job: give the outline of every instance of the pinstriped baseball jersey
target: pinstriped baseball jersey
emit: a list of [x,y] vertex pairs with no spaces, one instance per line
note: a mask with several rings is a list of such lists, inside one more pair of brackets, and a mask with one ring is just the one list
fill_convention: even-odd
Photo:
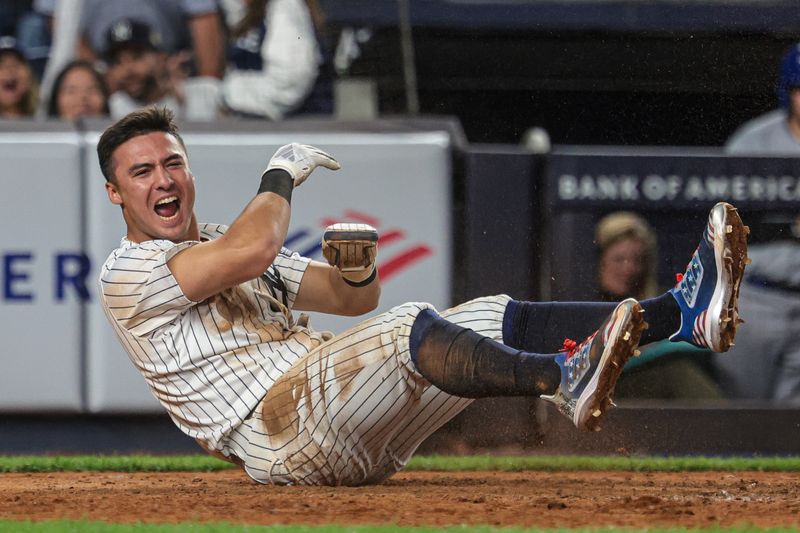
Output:
[[[324,334],[314,333],[295,322],[290,311],[309,260],[283,249],[267,272],[260,278],[242,284],[201,302],[192,302],[183,293],[167,266],[168,260],[180,251],[198,243],[157,240],[136,244],[122,238],[120,247],[113,251],[101,269],[100,286],[104,310],[134,365],[144,377],[151,391],[181,430],[198,441],[204,448],[221,452],[225,456],[224,437],[252,412],[273,382],[286,372],[297,359],[322,342]],[[200,224],[201,239],[212,239],[224,234],[226,226]]]
[[[381,481],[403,468],[421,442],[473,401],[439,391],[418,372],[410,359],[409,336],[418,312],[433,307],[423,303],[408,303],[363,322],[336,337],[308,329],[303,318],[295,322],[290,311],[309,260],[284,249],[264,276],[237,286],[202,302],[191,302],[182,292],[166,263],[173,255],[197,242],[148,241],[137,245],[125,239],[104,264],[100,279],[103,307],[129,357],[179,428],[212,454],[239,461],[252,478],[262,483],[352,485]],[[441,313],[444,318],[502,343],[502,321],[509,298],[505,295],[477,299]],[[201,238],[213,239],[225,232],[225,226],[201,225]]]
[[[233,454],[242,459],[247,474],[260,483],[288,484],[358,485],[382,481],[403,468],[419,445],[430,435],[470,404],[474,400],[454,396],[439,390],[419,374],[410,358],[409,337],[414,321],[421,310],[433,307],[424,303],[408,303],[365,321],[325,343],[302,358],[270,388],[264,400],[249,418],[232,432],[229,441]],[[440,313],[446,320],[474,330],[501,343],[503,317],[510,297],[501,295],[476,299]]]

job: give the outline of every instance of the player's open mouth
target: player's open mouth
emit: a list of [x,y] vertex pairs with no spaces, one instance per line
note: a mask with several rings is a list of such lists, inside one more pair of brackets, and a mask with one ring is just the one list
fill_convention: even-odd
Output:
[[180,201],[177,196],[170,196],[157,202],[154,209],[157,215],[164,221],[169,221],[175,218],[178,213],[180,205]]

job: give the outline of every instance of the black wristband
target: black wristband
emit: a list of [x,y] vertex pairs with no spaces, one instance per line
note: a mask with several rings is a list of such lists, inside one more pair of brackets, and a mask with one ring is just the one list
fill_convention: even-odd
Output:
[[290,203],[293,189],[294,181],[290,173],[282,169],[272,169],[265,172],[262,176],[261,183],[257,195],[266,192],[272,192],[284,198]]
[[361,281],[357,282],[351,281],[344,277],[342,279],[349,285],[356,288],[363,287],[369,284],[375,280],[377,273],[377,268],[373,268],[372,273],[368,277]]

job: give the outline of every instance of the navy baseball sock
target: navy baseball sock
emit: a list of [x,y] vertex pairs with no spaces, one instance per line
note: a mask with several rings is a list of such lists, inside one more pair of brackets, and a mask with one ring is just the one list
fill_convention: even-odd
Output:
[[[615,307],[617,303],[607,302],[524,302],[513,300],[507,306],[503,322],[503,341],[506,345],[527,351],[544,352],[560,349],[565,338],[571,338],[579,342],[591,335]],[[680,308],[671,293],[667,292],[657,297],[641,301],[641,306],[645,310],[644,317],[649,326],[642,334],[640,345],[666,339],[680,328],[681,318]]]
[[554,354],[528,353],[505,346],[474,331],[449,322],[430,310],[423,310],[417,317],[412,327],[410,338],[411,358],[420,374],[438,388],[452,395],[469,398],[500,396],[522,396],[554,393],[561,380],[561,371]]

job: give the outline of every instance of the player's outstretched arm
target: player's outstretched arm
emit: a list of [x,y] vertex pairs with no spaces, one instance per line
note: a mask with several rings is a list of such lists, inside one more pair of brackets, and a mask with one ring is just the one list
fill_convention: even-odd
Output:
[[272,157],[262,177],[258,193],[229,227],[228,231],[220,238],[190,247],[172,257],[168,265],[186,296],[193,301],[201,301],[228,288],[260,276],[273,262],[285,240],[290,218],[290,202],[294,187],[303,182],[318,165],[333,170],[340,168],[338,162],[328,154],[311,146],[293,143],[281,147]]
[[295,309],[315,311],[348,316],[355,316],[371,311],[378,305],[380,290],[376,260],[378,235],[375,229],[365,224],[345,224],[330,225],[323,234],[322,247],[323,255],[329,264],[314,262],[308,268],[303,278],[295,305]]

